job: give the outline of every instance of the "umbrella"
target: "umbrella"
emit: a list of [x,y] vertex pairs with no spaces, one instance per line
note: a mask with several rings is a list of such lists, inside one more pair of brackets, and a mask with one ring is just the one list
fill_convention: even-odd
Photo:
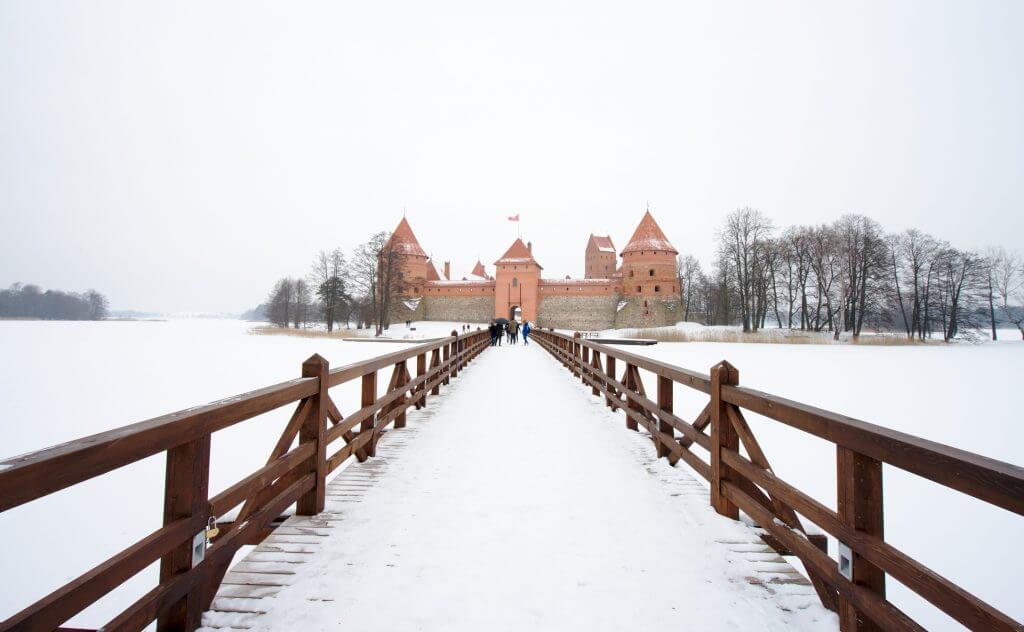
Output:
[[507,325],[509,322],[509,320],[505,318],[497,318],[496,317],[495,322],[500,325]]

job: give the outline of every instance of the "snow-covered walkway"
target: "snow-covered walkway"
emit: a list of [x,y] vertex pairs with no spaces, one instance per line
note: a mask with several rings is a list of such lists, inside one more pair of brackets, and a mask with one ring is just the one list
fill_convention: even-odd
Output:
[[[812,589],[746,527],[715,515],[708,506],[707,489],[687,472],[656,459],[651,441],[625,429],[622,415],[610,412],[540,347],[498,347],[485,352],[423,411],[410,411],[408,428],[385,434],[377,458],[349,468],[330,484],[328,511],[314,518],[293,518],[228,575],[238,585],[224,584],[205,625],[276,630],[478,630],[836,629],[836,618],[820,606]],[[246,576],[261,573],[270,578],[259,592],[248,590]]]

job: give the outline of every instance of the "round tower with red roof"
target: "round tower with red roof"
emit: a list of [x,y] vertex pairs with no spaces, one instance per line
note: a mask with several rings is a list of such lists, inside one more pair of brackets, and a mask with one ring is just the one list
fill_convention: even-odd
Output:
[[625,304],[620,306],[616,320],[616,327],[633,327],[670,325],[676,322],[680,293],[676,264],[677,251],[648,210],[621,253],[621,296]]

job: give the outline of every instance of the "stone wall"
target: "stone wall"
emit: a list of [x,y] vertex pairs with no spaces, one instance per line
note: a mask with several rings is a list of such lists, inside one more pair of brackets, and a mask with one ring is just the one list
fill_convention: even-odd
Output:
[[411,321],[422,320],[424,317],[424,299],[421,297],[406,297],[402,298],[393,298],[389,307],[389,315],[391,324],[401,324],[408,320]]
[[621,300],[622,306],[620,310],[617,302],[614,320],[614,328],[639,328],[669,326],[674,325],[681,317],[681,308],[678,298],[662,299],[647,298],[639,296],[632,296]]
[[598,296],[577,296],[567,295],[541,296],[536,325],[543,328],[569,329],[579,331],[592,331],[608,329],[614,326],[616,309],[619,299],[619,294]]
[[489,296],[426,296],[423,300],[423,320],[460,322],[469,323],[488,323],[494,316],[495,302],[494,295]]

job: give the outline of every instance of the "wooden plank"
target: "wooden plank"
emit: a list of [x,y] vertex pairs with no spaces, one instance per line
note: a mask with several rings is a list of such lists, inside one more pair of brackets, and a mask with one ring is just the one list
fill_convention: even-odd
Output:
[[[839,519],[852,529],[884,540],[883,490],[881,462],[837,445],[837,506]],[[853,567],[853,583],[885,598],[885,574],[881,569],[854,552]],[[875,632],[882,629],[864,613],[859,611],[848,599],[841,599],[839,604],[840,628],[844,632]]]
[[183,542],[190,542],[193,535],[206,526],[201,515],[183,518],[162,527],[146,537],[4,621],[0,625],[0,631],[6,632],[16,630],[52,630],[86,608],[157,559],[163,556]]
[[942,444],[776,396],[737,386],[724,386],[721,397],[726,401],[844,447],[1024,516],[1024,468]]
[[739,451],[739,438],[727,416],[727,403],[722,400],[720,393],[723,385],[738,384],[738,370],[727,362],[723,361],[711,369],[711,445],[710,460],[711,482],[711,504],[717,513],[735,520],[739,518],[738,509],[724,493],[724,482],[735,478],[735,473],[723,462],[721,453],[723,449]]
[[198,439],[211,433],[309,396],[315,389],[314,381],[298,379],[260,389],[205,405],[180,411],[0,461],[0,512],[4,511],[166,450]]
[[909,588],[970,629],[1001,630],[1020,630],[1019,624],[1009,617],[879,538],[866,533],[853,530],[840,520],[837,513],[774,475],[755,466],[738,454],[726,452],[724,458],[745,477],[778,496],[809,520],[853,548],[859,555],[880,567]]
[[740,507],[746,513],[785,545],[798,554],[809,571],[813,570],[830,585],[835,587],[840,594],[888,630],[911,630],[923,632],[924,629],[893,605],[873,592],[846,580],[839,572],[834,560],[817,549],[802,535],[775,521],[771,511],[763,507],[748,496],[735,484],[728,480],[723,482],[723,492],[731,502]]
[[[373,405],[377,399],[377,371],[362,376],[361,395],[361,405],[364,407]],[[376,455],[376,440],[375,421],[372,416],[362,422],[360,434],[367,433],[369,439],[365,445],[365,452],[368,457],[372,457]]]
[[298,499],[296,511],[300,515],[314,515],[324,510],[327,466],[325,433],[326,429],[328,390],[327,378],[329,371],[329,363],[321,355],[315,354],[302,363],[302,377],[312,377],[317,379],[319,387],[317,394],[309,398],[309,411],[299,431],[299,445],[313,445],[315,454],[309,461],[305,471],[314,474],[315,485],[309,492]]
[[[671,414],[673,411],[673,383],[670,378],[658,375],[657,378],[657,389],[658,407],[660,411]],[[657,457],[666,457],[673,466],[677,462],[678,456],[673,457],[673,455],[670,444],[665,444],[663,440],[657,443]],[[663,415],[659,415],[658,429],[660,433],[666,434],[674,439],[674,430],[671,424],[662,419]]]
[[222,515],[232,508],[252,497],[259,491],[287,472],[292,470],[300,463],[314,456],[315,447],[309,444],[300,446],[227,488],[216,496],[210,499],[211,513],[217,516]]
[[[186,519],[198,521],[205,524],[209,516],[208,490],[209,478],[211,437],[208,435],[172,449],[167,452],[163,521],[165,526]],[[206,605],[202,600],[201,588],[197,585],[170,604],[158,620],[157,632],[187,630],[193,630],[199,626],[201,615]],[[192,569],[192,540],[189,536],[161,558],[159,577],[161,584]]]

